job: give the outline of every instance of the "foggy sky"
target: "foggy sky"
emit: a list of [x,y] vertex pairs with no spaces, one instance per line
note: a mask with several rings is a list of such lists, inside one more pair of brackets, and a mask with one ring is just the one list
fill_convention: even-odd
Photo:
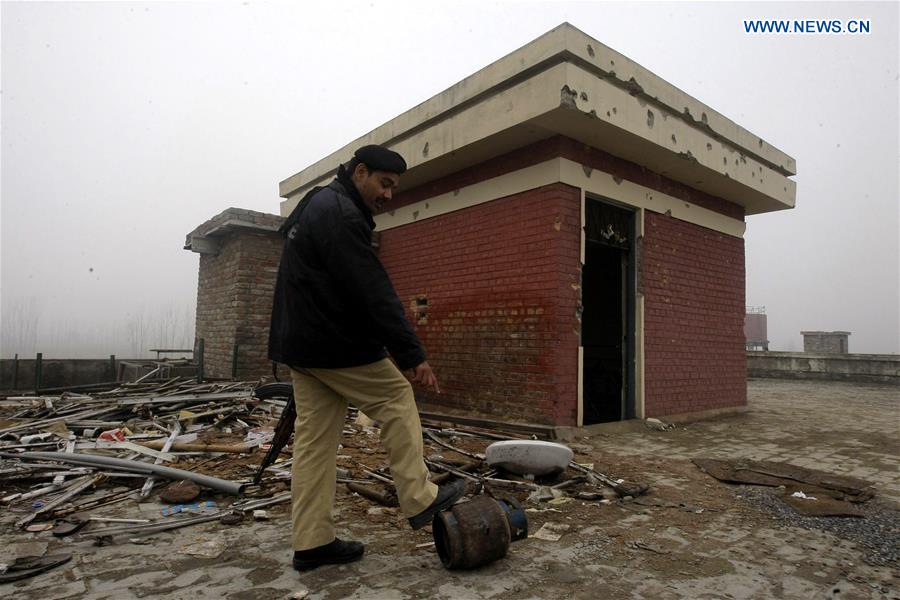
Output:
[[[278,213],[278,182],[567,20],[797,159],[798,208],[747,218],[747,305],[766,305],[771,349],[802,350],[801,330],[851,330],[850,352],[893,353],[900,351],[900,264],[898,198],[898,9],[897,3],[772,3],[420,2],[187,3],[2,3],[2,183],[0,189],[0,313],[3,357],[43,350],[46,356],[103,356],[162,343],[191,343],[199,255],[181,249],[187,232],[229,206]],[[872,19],[871,35],[745,35],[741,19]]]

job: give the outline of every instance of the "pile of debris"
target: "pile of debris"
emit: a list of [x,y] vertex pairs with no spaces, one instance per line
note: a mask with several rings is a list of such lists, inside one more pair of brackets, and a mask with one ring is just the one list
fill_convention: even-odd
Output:
[[[158,384],[126,384],[114,390],[88,395],[65,392],[58,396],[11,396],[0,401],[0,481],[4,490],[0,502],[22,515],[15,524],[34,532],[49,528],[46,524],[94,508],[128,500],[147,498],[163,480],[191,481],[219,492],[237,496],[243,492],[242,483],[207,475],[201,467],[212,457],[247,455],[271,438],[271,424],[285,404],[285,400],[257,398],[252,382],[199,385],[177,378]],[[115,491],[103,493],[105,487],[115,487]]]
[[[290,444],[261,472],[264,452],[271,449],[277,421],[290,401],[290,385],[237,382],[199,384],[179,377],[160,383],[133,383],[90,395],[67,392],[53,396],[14,396],[0,399],[0,501],[14,518],[16,526],[39,535],[93,537],[100,543],[114,543],[120,536],[132,540],[141,536],[216,520],[233,525],[248,516],[268,518],[263,508],[290,501]],[[423,419],[427,463],[437,484],[451,476],[468,480],[470,494],[511,495],[524,502],[560,504],[576,499],[605,503],[642,494],[648,489],[605,474],[591,464],[574,462],[569,448],[508,433],[472,428],[455,428]],[[398,506],[385,452],[379,447],[378,424],[350,408],[338,457],[337,481],[353,493],[386,507]],[[94,509],[150,500],[151,496],[168,505],[158,519],[127,519],[90,514]],[[21,565],[11,564],[0,578],[22,579],[62,563],[65,555],[54,555],[52,561],[29,556]],[[528,456],[536,443],[565,448],[562,461],[550,468],[532,468]],[[208,488],[206,500],[197,502],[203,488]],[[538,450],[539,462],[549,456]]]

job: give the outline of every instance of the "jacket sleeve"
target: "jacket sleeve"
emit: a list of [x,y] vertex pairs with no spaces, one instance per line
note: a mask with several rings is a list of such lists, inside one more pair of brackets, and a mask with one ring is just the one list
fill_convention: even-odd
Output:
[[340,287],[362,307],[372,329],[402,370],[413,368],[426,360],[425,352],[405,315],[402,304],[388,275],[371,245],[371,230],[361,217],[344,214],[335,206],[328,214],[323,223],[327,231],[318,230],[322,237],[322,258],[327,269]]

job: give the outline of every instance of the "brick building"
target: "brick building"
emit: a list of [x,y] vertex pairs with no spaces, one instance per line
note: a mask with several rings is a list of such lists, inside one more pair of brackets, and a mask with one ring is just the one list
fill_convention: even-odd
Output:
[[379,250],[439,377],[443,393],[438,397],[421,392],[420,402],[431,410],[472,413],[514,421],[561,425],[577,425],[632,418],[730,410],[746,404],[744,317],[744,216],[793,207],[795,160],[636,64],[565,23],[541,37],[281,182],[281,215],[286,215],[311,186],[325,184],[359,145],[385,143],[402,154],[410,166],[388,211],[375,216],[380,234]]
[[848,339],[852,332],[844,331],[834,331],[830,332],[820,331],[802,331],[801,334],[804,339],[804,352],[809,353],[832,354],[849,354]]

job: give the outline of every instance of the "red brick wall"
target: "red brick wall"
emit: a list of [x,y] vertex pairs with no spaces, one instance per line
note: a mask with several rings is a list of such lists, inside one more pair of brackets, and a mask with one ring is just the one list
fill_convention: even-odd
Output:
[[[564,288],[580,280],[578,226],[572,231],[568,249],[554,256],[560,269],[557,296],[563,304],[554,310],[552,295],[544,293],[537,301],[527,292],[548,278],[527,253],[528,243],[511,232],[523,228],[522,219],[545,219],[548,215],[526,208],[534,191],[490,203],[491,213],[479,206],[386,232],[382,256],[396,280],[402,298],[409,303],[420,292],[429,296],[429,315],[435,315],[431,290],[438,290],[439,322],[418,327],[441,377],[450,381],[446,394],[428,400],[456,408],[469,408],[513,419],[574,424],[578,360],[569,358],[576,347],[567,335],[581,330],[573,314],[581,299]],[[645,408],[647,416],[673,414],[746,404],[743,322],[744,306],[744,240],[647,211],[639,284],[645,295]],[[557,135],[399,195],[393,207],[415,202],[556,157],[561,156],[743,221],[744,208],[661,176],[638,165]],[[540,326],[549,343],[554,331],[563,336],[555,353],[536,364],[504,332],[504,326],[527,327],[520,314],[499,313],[531,302],[546,317]],[[572,208],[571,218],[579,222],[577,191],[561,185],[544,187],[541,194],[553,189],[567,189],[554,206]],[[468,310],[447,315],[444,302],[458,302],[465,295]],[[454,223],[459,237],[446,238],[444,223]],[[439,282],[444,269],[448,269],[444,283]],[[445,298],[442,285],[452,289]],[[555,376],[546,369],[555,364]],[[530,374],[522,365],[538,370]],[[548,393],[555,389],[555,401]]]
[[[575,424],[577,406],[577,351],[581,325],[576,314],[579,302],[580,190],[561,184],[554,184],[383,232],[380,255],[395,284],[439,377],[442,395],[422,393],[425,401],[457,409],[472,410],[507,420],[542,423]],[[418,323],[411,308],[420,294],[428,298],[427,319]]]
[[644,326],[645,353],[645,416],[656,416],[746,405],[746,357],[744,343],[745,277],[743,240],[647,210],[640,263],[639,285],[645,299]]

